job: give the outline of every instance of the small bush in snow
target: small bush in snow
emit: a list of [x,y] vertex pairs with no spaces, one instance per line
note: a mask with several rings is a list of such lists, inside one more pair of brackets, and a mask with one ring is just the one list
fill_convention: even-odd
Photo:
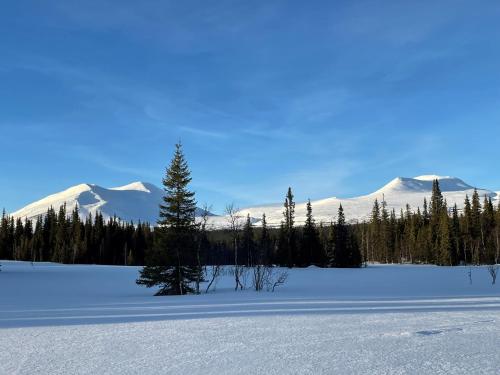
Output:
[[495,285],[496,281],[497,273],[498,275],[499,265],[489,265],[487,269],[492,279],[492,285]]

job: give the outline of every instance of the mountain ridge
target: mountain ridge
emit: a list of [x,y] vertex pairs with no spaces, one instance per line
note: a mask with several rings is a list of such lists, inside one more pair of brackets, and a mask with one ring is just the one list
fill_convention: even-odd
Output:
[[[151,183],[136,181],[122,186],[106,188],[96,184],[85,183],[73,186],[58,193],[52,194],[28,205],[12,213],[13,218],[33,219],[46,213],[50,206],[57,210],[61,205],[66,204],[68,213],[78,205],[81,217],[86,217],[90,214],[94,215],[97,211],[101,212],[106,219],[115,216],[125,221],[156,223],[158,215],[158,208],[164,193],[162,189]],[[466,195],[472,196],[474,188],[459,178],[448,176],[424,175],[411,178],[405,177],[397,177],[373,193],[351,198],[341,198],[331,197],[312,201],[313,213],[317,222],[329,222],[336,219],[339,204],[343,205],[346,217],[350,221],[360,221],[368,219],[375,199],[386,201],[388,210],[395,209],[397,214],[409,204],[412,209],[422,208],[424,198],[430,199],[433,180],[438,178],[444,197],[450,206],[456,204],[461,210]],[[262,214],[266,214],[267,221],[270,226],[279,226],[281,222],[283,207],[281,203],[248,207],[240,210],[237,214],[242,217],[251,216],[253,222],[258,225]],[[210,214],[208,225],[214,228],[222,228],[228,225],[227,217]],[[305,220],[306,210],[306,202],[296,202],[296,222],[299,226]],[[477,189],[481,196],[487,195],[497,200],[500,195],[495,191],[484,189]],[[197,216],[201,215],[202,209],[197,209]]]

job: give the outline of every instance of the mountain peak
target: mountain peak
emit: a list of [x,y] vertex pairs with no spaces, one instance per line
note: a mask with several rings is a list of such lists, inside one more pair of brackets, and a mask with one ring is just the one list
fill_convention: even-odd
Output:
[[153,191],[158,190],[160,189],[154,185],[150,183],[140,181],[136,181],[126,185],[113,188],[109,189],[111,190],[122,191],[140,191],[150,193]]
[[424,175],[412,178],[402,177],[396,178],[380,189],[371,195],[377,195],[384,194],[386,195],[416,192],[421,193],[430,193],[432,190],[433,181],[438,179],[441,191],[446,192],[460,192],[472,189],[474,188],[462,180],[461,179],[449,176],[428,175]]
[[449,176],[444,176],[434,175],[430,174],[432,175],[423,175],[415,177],[412,179],[423,181],[446,180],[447,179],[456,179],[455,177]]
[[[153,224],[158,220],[159,207],[164,194],[163,190],[153,184],[141,181],[137,181],[126,185],[112,188],[106,188],[93,184],[79,184],[30,204],[11,214],[16,218],[23,218],[33,219],[41,215],[45,215],[50,206],[57,210],[62,205],[66,204],[67,212],[71,212],[77,206],[79,207],[81,218],[87,217],[90,213],[94,216],[96,212],[100,212],[105,219],[115,216],[124,221],[145,222]],[[197,214],[201,215],[201,210],[197,208]]]

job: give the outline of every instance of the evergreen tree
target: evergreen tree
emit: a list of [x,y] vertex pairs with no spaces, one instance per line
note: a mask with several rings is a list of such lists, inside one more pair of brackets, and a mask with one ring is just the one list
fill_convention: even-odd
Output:
[[381,221],[380,206],[378,200],[379,199],[375,199],[371,215],[371,219],[369,224],[368,241],[369,245],[367,246],[369,250],[368,259],[372,261],[381,258],[380,250],[382,246],[382,242],[381,227],[382,229]]
[[463,239],[464,255],[464,259],[465,265],[473,261],[472,257],[473,255],[473,238],[474,234],[473,232],[472,213],[472,209],[469,197],[467,194],[464,203],[464,208],[463,226],[462,233]]
[[160,206],[160,218],[158,222],[157,236],[153,256],[140,273],[137,283],[148,287],[159,286],[160,288],[156,295],[181,295],[195,292],[192,286],[201,271],[196,262],[196,252],[195,233],[197,229],[195,222],[195,216],[196,204],[193,192],[188,189],[188,185],[191,181],[190,172],[180,144],[177,144],[174,156],[163,180],[165,196],[163,198],[163,202]]
[[481,241],[483,252],[483,259],[480,261],[483,263],[490,264],[494,263],[495,259],[495,255],[496,249],[494,236],[495,226],[495,213],[491,197],[485,196],[483,206],[483,211],[481,217]]
[[80,263],[83,261],[82,234],[82,230],[80,218],[78,205],[77,204],[72,212],[71,221],[71,235],[72,263]]
[[330,224],[328,228],[328,233],[326,241],[325,249],[327,260],[327,265],[330,267],[334,267],[336,263],[335,245],[336,237],[336,230],[335,226],[333,222],[330,222]]
[[14,237],[14,250],[13,252],[14,256],[14,260],[22,260],[21,255],[21,251],[22,243],[24,235],[24,226],[22,221],[19,217],[15,222]]
[[341,268],[354,267],[361,267],[361,255],[358,242],[353,233],[347,225],[345,219],[345,217],[342,205],[340,205],[339,208],[337,221],[334,227],[333,252],[333,256],[331,257],[330,262],[333,266]]
[[255,263],[255,246],[253,226],[251,220],[250,216],[251,215],[247,214],[247,218],[243,227],[241,243],[241,247],[243,252],[243,259],[245,259],[247,266],[253,266]]
[[316,227],[315,221],[312,214],[312,207],[309,199],[306,208],[306,219],[305,224],[303,228],[303,234],[301,244],[301,249],[300,251],[301,259],[300,266],[308,266],[312,264],[319,265],[323,264],[321,245],[318,231]]
[[455,204],[452,210],[451,228],[452,248],[452,265],[459,264],[461,260],[464,260],[462,250],[461,239],[460,224],[460,220],[457,205]]
[[62,263],[68,263],[69,258],[68,249],[68,223],[66,215],[66,204],[60,207],[59,212],[57,217],[57,221],[55,235],[55,247],[53,256],[51,261]]
[[442,264],[441,259],[440,238],[439,240],[440,227],[442,219],[442,213],[444,206],[444,202],[442,194],[440,188],[439,182],[436,178],[433,182],[432,192],[430,204],[430,232],[432,248],[432,253],[430,259],[434,260],[434,259],[438,260],[438,264]]
[[271,264],[272,260],[272,243],[267,225],[266,215],[264,213],[262,217],[262,222],[259,241],[259,250],[258,255],[257,264],[263,264],[267,265]]
[[345,220],[345,217],[342,205],[340,203],[338,211],[337,220],[334,228],[335,232],[334,244],[333,249],[333,256],[331,260],[330,258],[330,263],[337,267],[346,267],[348,262],[348,231]]
[[436,263],[440,265],[453,265],[452,248],[452,242],[450,224],[449,216],[448,216],[446,204],[443,204],[441,208],[441,213],[439,217],[438,227],[437,232],[436,239],[437,259]]
[[4,209],[2,213],[2,217],[0,221],[0,259],[11,259],[10,254],[8,242],[8,231],[9,219]]
[[294,226],[295,214],[295,206],[294,197],[291,189],[289,186],[285,200],[284,207],[285,209],[283,213],[284,217],[284,227],[286,238],[286,244],[284,244],[286,248],[286,264],[289,268],[293,267],[295,260],[295,230]]
[[41,215],[37,217],[33,238],[32,251],[32,261],[43,261],[42,256],[43,258],[43,219]]
[[472,256],[474,264],[480,264],[484,256],[484,248],[482,247],[481,228],[481,207],[480,198],[476,188],[474,191],[472,198],[471,211],[471,228],[470,232],[472,244]]
[[436,221],[438,222],[441,215],[444,204],[444,200],[442,194],[439,183],[439,180],[435,179],[434,178],[433,183],[432,192],[430,206],[430,214],[431,218],[433,217],[437,218]]
[[275,262],[281,266],[287,266],[288,251],[288,247],[287,232],[285,227],[285,223],[282,221],[279,228],[277,238],[275,242]]
[[389,213],[388,214],[387,205],[385,198],[382,202],[381,219],[381,226],[380,251],[385,262],[385,263],[389,263],[390,259],[391,233]]

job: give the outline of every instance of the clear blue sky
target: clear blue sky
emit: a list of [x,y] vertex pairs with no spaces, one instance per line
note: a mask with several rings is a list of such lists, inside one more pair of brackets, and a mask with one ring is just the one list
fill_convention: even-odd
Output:
[[193,173],[193,185],[200,203],[207,202],[220,212],[226,203],[233,201],[239,206],[281,201],[290,184],[298,200],[353,196],[371,192],[397,176],[412,176],[431,173],[459,176],[473,185],[500,190],[499,155],[500,129],[500,2],[496,1],[170,1],[95,0],[19,1],[3,2],[0,17],[0,204],[9,212],[46,195],[85,181],[109,187],[140,180],[159,184],[173,151],[174,143],[181,138]]

